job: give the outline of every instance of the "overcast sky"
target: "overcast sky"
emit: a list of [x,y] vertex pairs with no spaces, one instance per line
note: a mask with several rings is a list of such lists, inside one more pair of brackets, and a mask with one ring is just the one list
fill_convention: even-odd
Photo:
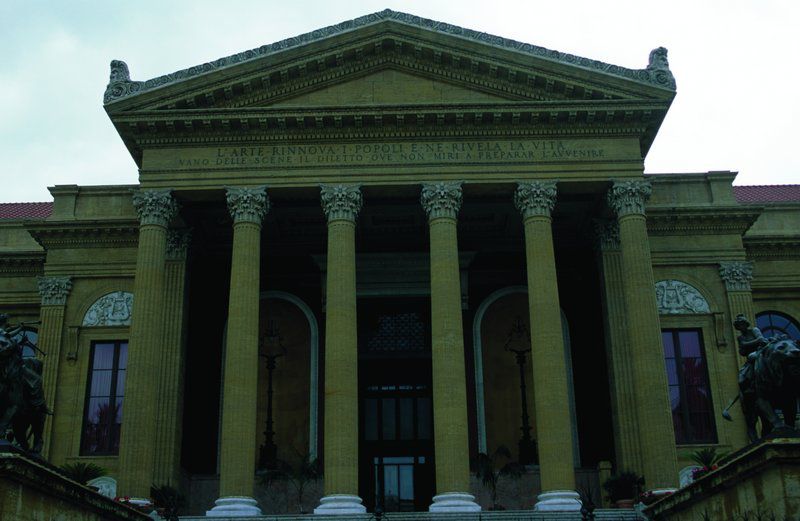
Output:
[[696,172],[712,170],[738,170],[737,184],[775,184],[800,183],[800,150],[796,120],[800,114],[800,95],[791,89],[800,82],[798,23],[800,19],[800,3],[795,0],[592,1],[564,0],[461,0],[235,1],[67,1],[1,0],[0,9],[0,173],[4,182],[0,202],[52,200],[46,187],[58,184],[116,184],[137,182],[137,168],[101,107],[112,58],[127,61],[133,80],[143,80],[388,8],[631,68],[645,68],[651,48],[666,46],[679,91],[645,163],[648,173]]

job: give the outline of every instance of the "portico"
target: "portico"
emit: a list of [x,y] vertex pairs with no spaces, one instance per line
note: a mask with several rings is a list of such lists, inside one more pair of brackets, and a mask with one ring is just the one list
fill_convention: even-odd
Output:
[[[506,287],[523,287],[528,301],[504,302],[510,316],[497,316],[482,330],[498,338],[507,333],[506,318],[518,318],[530,335],[530,361],[526,375],[538,452],[530,490],[537,511],[579,511],[578,487],[587,479],[599,486],[596,468],[613,450],[612,432],[630,432],[643,449],[640,468],[657,487],[671,487],[677,476],[666,378],[651,347],[659,335],[658,310],[647,301],[654,283],[643,216],[650,184],[643,176],[643,160],[675,92],[664,49],[653,51],[646,69],[630,70],[500,40],[491,42],[421,26],[405,14],[388,11],[315,37],[308,37],[144,82],[132,81],[125,63],[114,61],[104,107],[141,170],[135,202],[141,219],[135,283],[137,306],[131,329],[126,418],[118,469],[121,493],[145,496],[158,466],[151,444],[156,426],[157,357],[167,322],[157,313],[165,304],[167,233],[174,228],[193,230],[185,262],[187,299],[172,304],[187,317],[179,366],[186,366],[185,399],[182,458],[190,473],[219,475],[219,489],[209,516],[256,515],[271,508],[257,494],[259,448],[266,413],[263,356],[267,341],[282,343],[269,408],[279,459],[296,462],[319,456],[324,486],[315,515],[353,515],[377,508],[463,512],[479,511],[469,465],[477,454],[476,365],[487,375],[481,401],[494,421],[482,426],[487,452],[516,441],[500,421],[506,400],[519,400],[518,381],[503,377],[506,362],[495,346],[476,361],[470,324],[483,299]],[[594,261],[594,220],[618,217],[622,265],[633,275],[621,281],[626,306],[632,310],[627,329],[631,371],[619,374],[617,384],[635,389],[640,400],[632,416],[614,416],[623,424],[611,426],[608,395],[619,392],[607,379],[601,338],[608,321],[601,312],[600,276]],[[318,359],[310,355],[313,335],[322,340]],[[278,292],[292,297],[280,302],[259,296]]]

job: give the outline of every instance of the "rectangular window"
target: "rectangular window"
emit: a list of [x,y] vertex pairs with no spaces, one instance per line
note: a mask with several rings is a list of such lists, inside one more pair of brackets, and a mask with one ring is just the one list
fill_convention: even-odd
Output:
[[701,331],[697,329],[663,329],[662,337],[675,436],[677,444],[716,443],[717,439],[713,415],[713,407]]
[[124,393],[128,343],[125,339],[118,341],[99,341],[93,342],[90,356],[91,364],[88,381],[81,446],[81,455],[118,455],[122,414],[122,405]]

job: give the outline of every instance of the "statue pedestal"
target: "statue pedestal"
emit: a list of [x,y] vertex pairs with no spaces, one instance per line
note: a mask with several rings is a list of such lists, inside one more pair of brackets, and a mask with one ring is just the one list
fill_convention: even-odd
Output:
[[747,447],[735,454],[718,468],[668,496],[645,508],[644,512],[654,521],[684,521],[702,519],[705,513],[710,519],[731,519],[749,514],[751,518],[761,516],[766,519],[794,519],[800,512],[800,438],[774,438]]
[[27,456],[18,449],[7,444],[0,444],[0,519],[80,519],[86,521],[152,521],[150,517],[123,505],[63,476],[46,463]]

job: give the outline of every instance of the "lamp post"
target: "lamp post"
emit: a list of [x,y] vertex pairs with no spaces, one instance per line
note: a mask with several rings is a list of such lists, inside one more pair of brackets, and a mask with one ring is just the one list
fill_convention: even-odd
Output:
[[536,443],[531,437],[530,419],[527,410],[527,397],[525,381],[525,375],[526,355],[531,351],[530,344],[530,335],[529,331],[522,321],[521,317],[517,316],[510,330],[503,350],[514,353],[519,370],[521,402],[521,437],[518,443],[519,452],[518,457],[518,463],[525,465],[534,463],[538,461]]
[[273,374],[277,364],[277,359],[286,354],[286,349],[283,344],[281,335],[273,320],[269,320],[266,333],[261,342],[260,356],[266,358],[268,375],[268,394],[266,428],[264,433],[265,437],[265,443],[260,447],[259,464],[259,468],[264,469],[272,469],[276,468],[277,460],[277,447],[274,441],[273,396]]

